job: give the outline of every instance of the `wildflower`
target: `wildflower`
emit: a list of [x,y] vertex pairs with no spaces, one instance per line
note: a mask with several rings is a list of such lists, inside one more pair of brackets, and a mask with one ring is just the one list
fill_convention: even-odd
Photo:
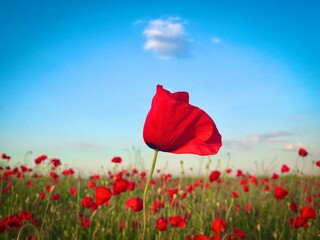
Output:
[[216,218],[212,223],[211,227],[214,232],[217,233],[221,233],[225,232],[227,225],[225,220],[218,218]]
[[116,179],[116,180],[113,185],[113,193],[114,195],[118,195],[123,192],[127,191],[129,184],[128,180],[124,179]]
[[212,182],[218,180],[221,174],[220,171],[216,170],[214,171],[212,171],[209,177],[210,182]]
[[94,181],[89,181],[88,184],[88,188],[90,188],[91,189],[96,187],[96,185]]
[[289,206],[290,206],[290,208],[293,212],[297,213],[298,211],[298,207],[299,207],[297,203],[293,201],[292,201]]
[[166,218],[162,217],[161,217],[157,219],[156,225],[157,229],[161,231],[165,231],[167,228],[167,224],[168,222]]
[[283,199],[288,195],[288,191],[285,189],[281,187],[277,187],[277,185],[274,190],[274,197],[279,200]]
[[164,152],[179,153],[189,153],[201,155],[207,155],[216,154],[219,150],[222,144],[221,141],[221,137],[215,124],[209,115],[202,110],[189,104],[189,94],[186,92],[181,92],[171,93],[160,85],[157,85],[156,93],[152,101],[151,108],[146,118],[143,131],[143,137],[145,142],[150,148]]
[[113,158],[112,158],[111,162],[116,163],[122,163],[122,158],[120,157],[115,157]]
[[302,157],[306,157],[308,154],[307,150],[303,148],[300,148],[298,152],[298,154]]
[[80,222],[82,227],[85,228],[90,226],[91,222],[91,221],[82,214],[79,214]]
[[76,195],[78,190],[75,188],[70,188],[69,191],[70,194],[74,196],[75,195]]
[[141,198],[137,198],[133,197],[134,198],[129,198],[126,202],[126,208],[131,208],[132,211],[135,212],[141,211],[143,208],[143,200]]
[[291,171],[290,170],[290,168],[285,164],[283,164],[281,168],[281,172],[283,173]]
[[[234,228],[233,231],[233,233],[239,237],[241,239],[245,239],[247,237],[245,233],[240,229],[238,228]],[[234,238],[235,240],[238,238]]]
[[87,208],[91,208],[94,204],[92,197],[88,196],[83,198],[82,197],[81,203],[82,207]]
[[38,165],[39,164],[47,159],[47,155],[42,155],[38,156],[35,160],[35,163]]
[[315,219],[316,217],[316,213],[314,209],[310,207],[306,206],[304,208],[303,206],[300,210],[300,213],[302,217],[309,219]]
[[182,216],[173,216],[169,218],[169,220],[170,224],[174,227],[183,228],[186,226],[186,222],[183,218]]
[[96,189],[96,204],[99,206],[105,203],[108,203],[110,199],[112,196],[112,195],[111,191],[107,188],[102,186],[98,186]]
[[56,158],[52,158],[50,161],[53,165],[54,168],[56,168],[61,165],[61,164],[60,160]]
[[10,156],[5,153],[3,153],[2,152],[1,157],[3,160],[8,160],[8,161],[12,158]]
[[60,200],[61,197],[60,194],[57,193],[52,195],[52,200]]

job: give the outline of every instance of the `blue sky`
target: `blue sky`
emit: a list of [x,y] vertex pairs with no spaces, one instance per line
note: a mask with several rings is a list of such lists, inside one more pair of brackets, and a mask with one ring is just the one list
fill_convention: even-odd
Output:
[[[22,162],[27,151],[32,151],[31,160],[42,153],[59,158],[64,163],[79,169],[98,169],[102,165],[110,168],[110,159],[116,155],[123,156],[125,164],[134,163],[134,152],[139,149],[147,167],[151,164],[152,151],[142,141],[142,128],[157,84],[161,84],[170,91],[189,91],[190,103],[203,109],[214,119],[223,137],[223,147],[218,155],[212,156],[214,166],[219,158],[224,168],[227,164],[227,152],[231,154],[230,166],[255,171],[254,161],[266,167],[276,165],[277,169],[284,163],[293,166],[297,157],[297,149],[302,146],[310,152],[307,159],[309,163],[320,158],[320,28],[320,3],[316,1],[293,2],[285,1],[173,1],[152,2],[146,1],[30,1],[0,1],[0,152],[5,152],[13,157],[13,162]],[[208,158],[186,155],[176,155],[161,153],[159,157],[158,167],[163,168],[167,161],[171,171],[179,171],[179,160],[184,160],[186,166],[196,167]]]

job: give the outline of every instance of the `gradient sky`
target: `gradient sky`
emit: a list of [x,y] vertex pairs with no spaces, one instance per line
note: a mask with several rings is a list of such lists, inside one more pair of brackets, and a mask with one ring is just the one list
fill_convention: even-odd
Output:
[[[11,155],[15,164],[22,163],[26,152],[31,151],[30,161],[41,154],[59,158],[63,163],[83,170],[94,171],[102,165],[107,168],[111,167],[110,159],[114,156],[123,156],[125,166],[135,162],[135,156],[141,154],[146,166],[150,165],[153,151],[144,144],[142,137],[142,129],[157,83],[171,91],[189,91],[190,103],[205,110],[214,120],[223,137],[223,146],[220,152],[212,158],[214,167],[219,158],[223,167],[230,166],[256,172],[255,162],[265,170],[274,167],[277,172],[283,163],[294,166],[299,147],[305,147],[310,153],[305,160],[309,163],[320,158],[320,1],[176,1],[80,1],[1,1],[0,3],[0,151]],[[184,160],[186,167],[196,167],[208,158],[188,155],[177,155],[160,153],[157,168],[163,168],[167,164],[170,171],[179,171],[179,160]],[[230,162],[227,155],[230,151]]]

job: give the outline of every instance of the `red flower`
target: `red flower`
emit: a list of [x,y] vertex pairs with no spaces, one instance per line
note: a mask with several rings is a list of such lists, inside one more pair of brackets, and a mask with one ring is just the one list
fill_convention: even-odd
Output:
[[113,187],[113,193],[114,195],[118,195],[123,192],[127,191],[129,184],[128,180],[124,179],[118,179],[114,182]]
[[32,221],[33,219],[33,214],[29,211],[20,211],[20,218],[23,220],[28,221]]
[[276,173],[273,173],[272,178],[273,179],[278,179],[279,177],[280,176]]
[[238,228],[234,228],[233,231],[233,233],[239,237],[241,239],[245,239],[247,237],[245,233]]
[[112,196],[112,195],[111,191],[107,188],[102,186],[98,186],[96,189],[96,204],[99,206],[105,203],[109,203],[108,202]]
[[212,223],[211,228],[212,226],[212,230],[216,233],[221,233],[225,232],[227,225],[225,220],[218,218],[216,218]]
[[40,192],[39,197],[40,200],[43,200],[45,197],[45,193],[44,192]]
[[152,101],[151,108],[146,118],[143,131],[143,137],[146,144],[151,148],[161,151],[175,153],[179,154],[184,153],[188,153],[202,155],[207,155],[216,154],[222,145],[221,137],[215,124],[208,114],[196,107],[189,104],[189,94],[186,92],[181,92],[171,93],[160,85],[157,85],[156,93]]
[[157,229],[161,231],[165,231],[167,227],[167,222],[168,222],[166,218],[162,217],[161,217],[157,220],[156,225]]
[[49,161],[53,164],[54,168],[56,168],[61,165],[61,163],[59,159],[55,158],[54,158]]
[[182,228],[186,226],[186,222],[183,218],[182,216],[173,216],[169,218],[169,221],[171,225],[175,227]]
[[207,236],[200,234],[196,234],[193,239],[194,240],[211,240],[211,238]]
[[316,164],[319,168],[320,167],[320,160],[316,162]]
[[90,188],[91,189],[96,187],[96,185],[94,181],[89,181],[88,184],[88,188]]
[[69,191],[70,194],[74,196],[75,195],[77,194],[77,189],[75,188],[70,188]]
[[114,159],[113,157],[111,161],[114,163],[121,163],[122,162],[122,158],[120,157],[114,157]]
[[85,228],[90,226],[91,222],[90,220],[86,218],[83,214],[79,214],[79,215],[81,226]]
[[315,219],[316,217],[316,213],[314,209],[310,207],[306,206],[304,208],[303,206],[300,210],[300,213],[302,217],[309,219]]
[[16,215],[11,215],[8,220],[7,225],[11,228],[15,228],[13,229],[20,228],[22,225],[22,220],[20,216],[15,214]]
[[290,170],[290,168],[285,164],[283,164],[281,170],[282,173],[289,172]]
[[1,156],[2,159],[5,160],[9,160],[12,158],[5,153],[2,153]]
[[38,156],[35,160],[35,163],[38,164],[39,164],[43,161],[47,159],[47,155],[42,155]]
[[281,187],[275,187],[274,192],[274,197],[279,200],[283,199],[288,195],[288,191],[285,189]]
[[236,198],[240,195],[235,191],[232,191],[232,195],[235,199]]
[[298,211],[298,207],[299,207],[297,203],[293,201],[293,202],[290,203],[290,208],[292,211],[297,213]]
[[90,208],[94,206],[94,203],[92,197],[86,196],[88,197],[84,197],[81,202],[81,205],[85,208]]
[[217,171],[212,171],[209,178],[210,182],[212,182],[218,180],[221,174],[220,171],[216,170]]
[[304,157],[308,155],[308,151],[307,153],[306,149],[302,148],[300,148],[298,152],[298,154],[302,157]]
[[134,198],[129,198],[126,202],[126,208],[132,208],[130,209],[134,212],[138,212],[142,210],[143,208],[143,200],[140,198],[136,198],[132,197]]
[[60,200],[60,196],[61,198],[60,194],[56,193],[58,194],[53,194],[52,196],[52,200]]
[[300,216],[296,216],[296,218],[294,219],[291,218],[289,219],[291,227],[294,228],[307,227],[308,225],[308,223],[307,218],[302,217]]

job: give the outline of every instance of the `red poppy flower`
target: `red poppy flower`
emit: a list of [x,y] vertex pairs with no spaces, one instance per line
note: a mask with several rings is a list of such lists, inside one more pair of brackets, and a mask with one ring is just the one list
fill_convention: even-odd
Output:
[[16,229],[21,227],[22,225],[22,220],[20,216],[16,214],[12,215],[11,215],[8,220],[7,225],[11,228],[12,228]]
[[298,152],[298,154],[302,157],[304,157],[308,155],[308,153],[306,149],[302,148],[300,148]]
[[61,197],[60,194],[57,193],[52,195],[52,200],[56,200],[54,201],[60,200]]
[[216,170],[217,171],[212,171],[209,178],[210,179],[210,183],[211,182],[218,180],[221,174],[220,171]]
[[[196,234],[193,239],[193,240],[211,240],[211,238],[207,236],[200,234]],[[190,238],[191,240],[192,240],[192,238]]]
[[2,153],[1,156],[2,159],[5,160],[9,160],[12,158],[5,153]]
[[54,158],[49,161],[53,164],[54,168],[56,168],[61,165],[61,163],[59,159],[55,158]]
[[290,203],[290,208],[292,211],[297,213],[298,211],[298,207],[299,209],[298,203],[297,203],[293,201],[293,202]]
[[315,219],[316,217],[316,213],[314,209],[310,207],[306,206],[304,208],[303,206],[300,210],[300,213],[302,217],[309,219]]
[[225,220],[219,218],[215,218],[217,219],[213,219],[215,220],[213,221],[211,226],[213,231],[216,233],[221,233],[225,232],[227,225]]
[[112,195],[111,191],[107,188],[102,186],[98,186],[96,189],[96,204],[99,206],[105,203],[109,203],[108,202],[112,196]]
[[150,148],[165,152],[178,153],[176,154],[186,153],[202,155],[207,155],[216,154],[222,145],[221,136],[214,122],[209,115],[202,110],[189,104],[189,94],[186,92],[181,92],[171,93],[160,85],[157,85],[156,93],[152,101],[151,108],[146,118],[143,131],[143,137],[145,142]]
[[84,197],[81,202],[81,205],[85,208],[90,208],[95,205],[94,204],[92,197],[88,196],[86,197]]
[[307,227],[308,226],[308,222],[307,218],[302,217],[298,215],[298,217],[297,215],[294,219],[290,218],[289,220],[290,222],[290,226],[293,228]]
[[44,192],[40,192],[39,197],[40,200],[43,200],[45,197],[45,193]]
[[114,159],[113,157],[111,161],[114,163],[121,163],[122,162],[122,158],[120,157],[114,157]]
[[279,177],[280,176],[276,173],[273,173],[272,178],[273,179],[278,179]]
[[235,191],[232,191],[232,195],[235,199],[236,198],[240,195]]
[[320,160],[316,162],[316,164],[319,168],[320,167]]
[[85,228],[90,226],[91,222],[91,221],[82,214],[79,214],[80,222],[82,227]]
[[182,216],[173,216],[169,218],[169,220],[170,224],[174,227],[182,228],[186,226],[186,222],[183,218]]
[[94,181],[89,181],[88,184],[88,188],[90,188],[91,189],[96,187],[96,185]]
[[241,239],[245,239],[247,237],[245,233],[240,229],[238,228],[234,228],[233,231],[234,234],[236,235]]
[[134,198],[129,198],[126,202],[126,208],[132,208],[130,209],[134,212],[138,212],[142,210],[143,208],[143,200],[141,198],[137,198],[133,197]]
[[123,192],[127,191],[129,184],[128,180],[124,179],[118,179],[114,182],[113,187],[113,193],[114,195],[118,195]]
[[275,187],[274,192],[274,196],[275,198],[280,200],[285,198],[288,194],[288,191],[285,189],[281,187]]
[[168,222],[166,218],[162,217],[158,218],[160,219],[157,219],[156,225],[157,229],[161,231],[165,231],[167,228],[167,224]]
[[290,168],[285,164],[283,164],[281,170],[282,173],[289,172],[290,170]]
[[43,161],[47,159],[47,155],[42,155],[38,156],[35,160],[35,163],[38,165],[39,164]]
[[69,191],[70,194],[74,196],[75,195],[77,194],[77,189],[75,188],[70,188]]

